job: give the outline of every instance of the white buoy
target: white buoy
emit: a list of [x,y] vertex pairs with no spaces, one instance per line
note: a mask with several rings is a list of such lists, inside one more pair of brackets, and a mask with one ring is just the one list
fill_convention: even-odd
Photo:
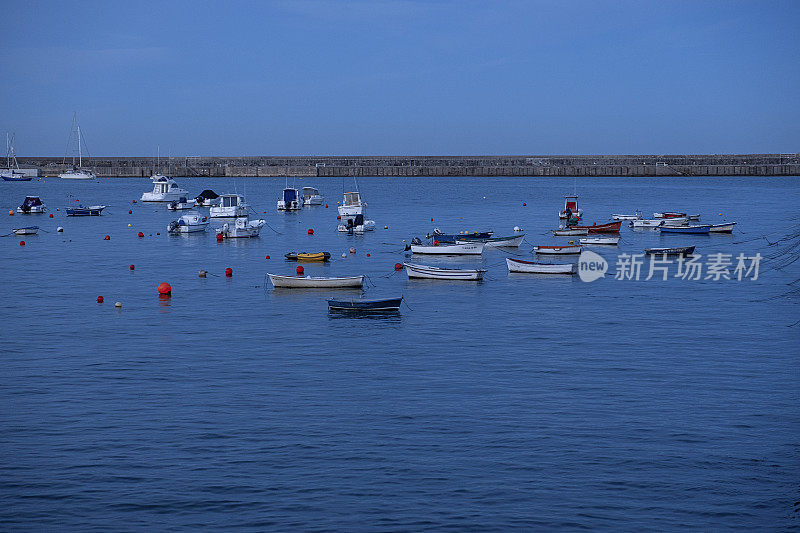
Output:
[[118,301],[116,302],[115,303],[115,308],[120,308],[122,307],[122,303]]
[[514,229],[515,232],[519,232],[523,230],[518,226],[515,226]]
[[346,258],[347,257],[347,253],[342,253],[342,258]]
[[64,230],[64,228],[62,227],[58,227],[57,230],[57,232],[63,232]]

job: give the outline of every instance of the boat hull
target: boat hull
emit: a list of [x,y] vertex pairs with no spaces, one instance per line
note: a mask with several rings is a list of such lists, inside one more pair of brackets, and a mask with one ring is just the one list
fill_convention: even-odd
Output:
[[709,229],[709,233],[732,233],[733,229],[737,222],[732,223],[722,224],[713,224]]
[[107,206],[92,206],[89,207],[66,208],[66,216],[101,216],[103,209]]
[[37,234],[39,227],[35,226],[31,227],[17,228],[13,229],[13,233],[17,235],[30,235]]
[[545,274],[575,274],[575,264],[558,264],[540,263],[507,258],[506,261],[509,272],[522,273]]
[[674,226],[664,225],[660,227],[661,233],[693,234],[708,234],[710,230],[710,226]]
[[639,215],[617,214],[612,214],[611,217],[614,220],[637,220],[641,218]]
[[333,311],[354,312],[385,312],[398,311],[402,302],[403,298],[398,298],[384,299],[338,300],[332,299],[328,301],[329,310]]
[[634,228],[656,228],[661,226],[664,222],[663,220],[639,219],[640,220],[635,220],[630,223],[630,226]]
[[553,236],[581,236],[588,235],[588,230],[582,229],[577,230],[571,229],[562,229],[560,230],[552,230]]
[[471,281],[481,281],[486,271],[482,269],[447,269],[411,263],[403,263],[409,279],[429,279],[448,280]]
[[573,226],[572,229],[583,229],[587,230],[588,234],[599,233],[619,233],[621,225],[621,220],[616,222],[610,223],[597,225],[597,224],[590,226]]
[[566,246],[534,246],[532,251],[542,255],[565,255],[580,254],[582,247],[578,245],[570,245]]
[[645,254],[650,255],[657,255],[678,256],[680,255],[691,256],[695,250],[695,246],[690,246],[686,247],[660,248],[649,248],[645,249]]
[[430,245],[411,245],[411,252],[415,254],[440,255],[481,255],[485,246],[483,243],[467,243],[463,244]]
[[590,238],[580,239],[580,245],[618,245],[620,237],[599,237],[597,238]]
[[336,288],[361,288],[363,285],[364,276],[330,278],[326,277],[307,277],[285,276],[273,274],[268,274],[270,280],[275,288],[327,288],[331,289]]
[[524,238],[524,234],[518,236],[482,238],[476,239],[456,239],[456,244],[483,243],[486,248],[518,248],[521,244]]

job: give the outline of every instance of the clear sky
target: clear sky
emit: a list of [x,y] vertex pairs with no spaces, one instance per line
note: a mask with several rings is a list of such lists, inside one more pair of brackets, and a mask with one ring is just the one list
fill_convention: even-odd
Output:
[[214,2],[188,1],[1,1],[4,34],[0,46],[0,130],[16,132],[18,154],[63,156],[74,110],[92,155],[150,156],[159,144],[163,155],[381,155],[728,153],[800,151],[800,1],[590,1],[414,0]]

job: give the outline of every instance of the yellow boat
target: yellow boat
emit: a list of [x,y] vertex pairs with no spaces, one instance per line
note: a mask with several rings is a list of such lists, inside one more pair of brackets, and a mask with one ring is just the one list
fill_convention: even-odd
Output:
[[329,260],[332,255],[328,252],[324,252],[308,253],[302,252],[298,253],[294,252],[289,253],[285,254],[286,259],[290,260],[294,260],[304,262],[325,262]]

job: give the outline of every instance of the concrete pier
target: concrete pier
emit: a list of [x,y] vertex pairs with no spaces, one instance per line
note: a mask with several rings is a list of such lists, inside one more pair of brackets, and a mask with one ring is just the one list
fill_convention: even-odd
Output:
[[[522,155],[516,156],[422,156],[418,157],[366,156],[284,157],[264,156],[242,157],[173,157],[169,163],[161,161],[161,172],[177,177],[219,176],[226,177],[360,176],[632,176],[767,176],[800,175],[800,154],[736,154],[732,155],[599,155],[553,156]],[[148,177],[154,172],[155,162],[152,158],[124,157],[84,157],[84,164],[94,169],[100,177]],[[56,176],[68,168],[61,157],[17,157],[21,166],[38,169],[41,176]]]

